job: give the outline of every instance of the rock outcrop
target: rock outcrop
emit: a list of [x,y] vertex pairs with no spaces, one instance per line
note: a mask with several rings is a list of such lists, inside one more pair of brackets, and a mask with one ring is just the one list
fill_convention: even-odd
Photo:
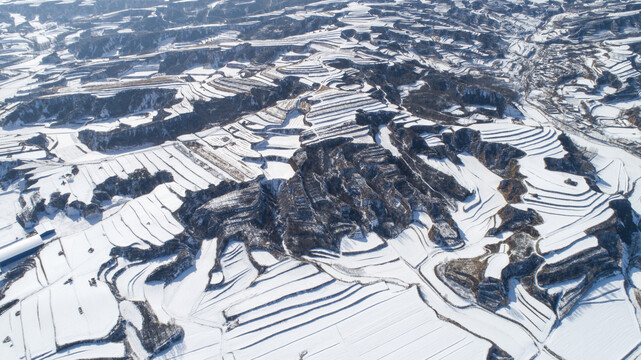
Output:
[[146,168],[138,169],[128,175],[127,179],[123,179],[117,176],[113,176],[107,179],[103,182],[99,184],[94,188],[93,195],[91,202],[99,205],[104,201],[110,201],[113,196],[126,196],[134,198],[149,193],[160,184],[173,181],[173,175],[166,171],[159,171],[152,176]]
[[[372,231],[387,239],[396,236],[413,221],[413,213],[417,211],[426,212],[435,221],[430,233],[431,240],[442,246],[451,247],[461,244],[457,226],[448,212],[447,199],[463,199],[470,194],[452,179],[426,165],[404,163],[379,145],[354,143],[348,139],[339,138],[306,146],[295,154],[290,162],[296,173],[291,179],[276,181],[257,180],[241,184],[225,182],[200,192],[188,193],[185,203],[178,213],[185,225],[199,238],[221,238],[219,253],[229,241],[242,241],[251,248],[258,248],[301,256],[319,248],[337,251],[341,240],[345,236],[358,237]],[[407,154],[406,161],[412,158]]]
[[159,110],[178,102],[175,98],[176,90],[170,89],[133,89],[131,90],[124,90],[111,97],[99,97],[89,94],[77,94],[35,99],[21,104],[3,119],[1,124],[5,126],[19,121],[26,124],[42,121],[51,121],[55,124],[67,124],[82,121],[90,118],[99,119],[114,118],[144,111]]
[[299,82],[298,78],[287,77],[278,82],[275,87],[256,87],[245,93],[240,93],[228,98],[218,99],[212,99],[208,101],[197,101],[193,104],[194,112],[185,114],[162,120],[160,115],[156,121],[131,128],[120,128],[105,132],[90,130],[81,130],[78,135],[79,139],[90,148],[94,150],[106,150],[161,143],[168,140],[173,140],[184,134],[197,132],[211,126],[217,125],[221,126],[236,120],[243,115],[274,105],[277,101],[297,96],[310,88]]

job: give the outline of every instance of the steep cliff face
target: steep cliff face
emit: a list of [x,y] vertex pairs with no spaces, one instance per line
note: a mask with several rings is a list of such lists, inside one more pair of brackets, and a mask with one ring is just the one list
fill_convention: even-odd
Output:
[[162,116],[167,114],[161,113],[156,121],[131,128],[120,128],[104,132],[92,130],[83,130],[79,132],[78,138],[91,149],[103,151],[150,144],[154,145],[169,140],[173,140],[182,135],[197,132],[211,126],[221,126],[231,123],[243,115],[274,105],[277,101],[294,97],[310,89],[307,85],[300,83],[297,78],[287,77],[278,82],[275,87],[256,87],[247,92],[237,94],[227,98],[204,101],[196,101],[193,105],[193,112],[180,115],[163,120]]
[[96,186],[93,191],[92,203],[99,204],[104,201],[110,201],[113,196],[128,196],[133,198],[150,193],[155,188],[161,184],[173,181],[173,175],[166,171],[159,171],[152,176],[147,169],[137,169],[125,179],[120,178],[116,176],[111,177]]
[[554,171],[560,171],[572,174],[583,176],[590,186],[594,191],[600,192],[597,183],[594,165],[589,160],[590,154],[584,149],[578,148],[566,134],[559,135],[559,139],[566,153],[562,159],[552,158],[546,158],[544,159],[547,169]]
[[[361,237],[371,231],[385,238],[395,237],[414,221],[414,212],[425,212],[435,221],[429,234],[432,240],[442,246],[459,246],[461,241],[457,226],[450,214],[447,204],[453,197],[465,198],[469,193],[452,179],[427,165],[413,167],[396,158],[383,147],[373,144],[358,144],[344,137],[303,147],[293,157],[290,164],[297,171],[291,179],[278,181],[255,180],[249,183],[223,183],[201,192],[188,194],[185,203],[177,213],[198,238],[221,238],[219,252],[231,241],[243,241],[249,247],[302,256],[317,248],[338,251],[342,237]],[[447,181],[449,190],[438,192],[432,190]]]
[[[509,103],[516,98],[516,94],[505,85],[490,78],[475,78],[470,76],[458,77],[449,73],[432,72],[421,78],[424,83],[419,89],[410,93],[403,101],[403,105],[409,110],[419,116],[435,118],[447,122],[453,122],[459,117],[443,110],[453,106],[461,108],[462,116],[469,115],[475,112],[492,116],[502,117]],[[475,104],[481,107],[474,108]]]
[[122,91],[111,97],[102,98],[89,94],[77,94],[35,99],[21,104],[1,121],[3,125],[19,122],[27,124],[50,120],[53,124],[61,125],[82,121],[90,118],[99,119],[114,118],[128,115],[144,111],[158,110],[178,102],[175,98],[176,90],[170,89],[134,89]]
[[248,43],[243,43],[228,49],[206,49],[186,50],[169,53],[160,60],[158,72],[172,75],[179,74],[192,67],[200,65],[204,65],[211,66],[215,68],[224,66],[228,63],[234,61],[247,61],[257,66],[264,66],[264,64],[273,62],[279,55],[289,51],[302,53],[309,49],[309,46],[286,45],[277,47],[269,46],[255,46]]
[[511,179],[522,178],[519,172],[518,160],[524,157],[527,153],[508,144],[492,142],[482,141],[480,132],[468,128],[464,128],[451,133],[444,133],[442,137],[444,143],[455,153],[466,152],[474,156],[486,167],[498,175],[505,178]]
[[[25,228],[31,228],[39,223],[40,219],[46,216],[55,217],[58,212],[63,211],[68,215],[73,217],[100,218],[104,207],[110,205],[113,197],[118,196],[134,198],[150,193],[159,185],[173,180],[172,174],[164,170],[151,175],[147,169],[137,169],[124,179],[117,176],[110,177],[95,186],[91,200],[86,202],[75,200],[69,201],[71,193],[62,193],[58,191],[51,193],[48,199],[40,193],[38,188],[31,189],[19,198],[21,208],[16,217],[17,221]],[[65,176],[65,181],[72,181],[78,173],[77,167]]]
[[40,213],[45,210],[45,205],[46,199],[43,199],[38,191],[33,191],[20,197],[20,202],[21,208],[20,212],[16,215],[16,221],[24,228],[28,228],[32,227],[37,224]]
[[333,17],[321,16],[313,16],[298,20],[288,16],[279,16],[266,23],[258,23],[252,26],[245,26],[240,28],[241,32],[240,37],[244,40],[259,39],[257,40],[274,39],[279,39],[285,37],[299,35],[318,30],[329,25],[340,26],[344,24],[337,20],[338,16]]
[[[414,169],[421,174],[421,177],[414,177],[418,185],[423,184],[425,192],[433,191],[438,188],[438,192],[443,192],[449,197],[461,201],[468,197],[471,193],[459,184],[456,181],[452,176],[439,171],[435,169],[420,159],[417,155],[434,155],[431,148],[419,136],[420,131],[424,129],[420,127],[405,127],[392,124],[390,127],[390,139],[400,153],[399,166],[403,167],[407,173],[412,174]],[[433,187],[429,190],[431,185],[435,186]]]

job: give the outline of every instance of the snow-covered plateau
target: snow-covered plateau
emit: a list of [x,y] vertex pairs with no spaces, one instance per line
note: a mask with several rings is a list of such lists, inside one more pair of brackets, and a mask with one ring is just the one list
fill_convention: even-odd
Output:
[[0,0],[0,360],[99,359],[342,359],[641,360],[641,0],[67,0]]

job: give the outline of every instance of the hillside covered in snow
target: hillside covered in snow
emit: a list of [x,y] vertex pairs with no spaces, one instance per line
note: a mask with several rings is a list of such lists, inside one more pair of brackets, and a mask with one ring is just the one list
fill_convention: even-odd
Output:
[[641,3],[637,0],[354,0],[0,0],[0,359],[480,359],[595,360],[641,358]]

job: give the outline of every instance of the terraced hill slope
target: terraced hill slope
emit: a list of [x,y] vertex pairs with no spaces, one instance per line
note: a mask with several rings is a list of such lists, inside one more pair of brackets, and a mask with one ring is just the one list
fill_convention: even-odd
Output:
[[388,0],[369,1],[239,0],[0,0],[0,337],[0,359],[636,359],[641,357],[641,73],[641,1]]

